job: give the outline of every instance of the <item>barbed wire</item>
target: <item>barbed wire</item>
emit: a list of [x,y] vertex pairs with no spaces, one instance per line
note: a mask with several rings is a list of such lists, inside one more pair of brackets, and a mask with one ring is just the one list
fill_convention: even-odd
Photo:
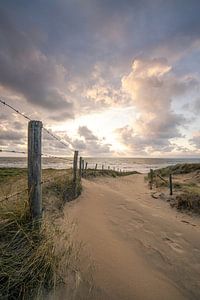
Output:
[[[0,199],[0,203],[4,202],[4,201],[17,196],[22,194],[28,191],[28,188],[26,188],[22,190],[9,195],[5,196],[1,198]],[[61,174],[63,175],[55,176],[53,178],[45,180],[42,180],[40,183],[40,185],[44,185],[45,184],[50,183],[57,179],[65,176],[67,174]]]
[[[72,145],[68,142],[63,141],[62,138],[59,137],[53,133],[48,129],[44,126],[43,125],[43,130],[52,137],[66,147],[71,151],[75,151],[68,146]],[[21,112],[17,109],[12,106],[4,101],[0,99],[0,103],[14,111],[18,114],[24,117],[26,120],[31,121],[33,120],[30,118],[25,114]]]
[[46,158],[44,157],[49,158],[59,159],[63,160],[73,162],[73,158],[69,158],[56,156],[51,155],[47,154],[42,154],[43,157]]
[[58,141],[65,146],[70,150],[73,151],[69,146],[70,144],[68,141],[68,144],[66,143],[60,138],[48,130],[47,128],[43,127],[43,130],[52,137]]
[[24,154],[26,154],[26,152],[24,151],[10,150],[8,150],[0,149],[0,152],[11,153]]
[[0,203],[4,202],[4,201],[16,196],[17,196],[23,193],[28,191],[28,188],[25,189],[20,191],[6,196],[1,198],[0,199]]
[[44,180],[43,180],[39,183],[42,184],[50,183],[57,179],[65,176],[67,174],[61,174],[63,175],[59,175],[50,179]]
[[[48,158],[60,159],[66,161],[73,162],[73,158],[59,157],[61,156],[55,156],[48,154],[43,154],[42,152],[41,156],[45,158],[45,157]],[[3,153],[9,153],[24,154],[28,154],[24,151],[10,150],[8,150],[0,149],[0,152]]]
[[1,103],[5,106],[6,106],[14,111],[18,114],[22,116],[26,119],[30,121],[32,120],[28,117],[28,116],[23,113],[22,113],[18,110],[10,105],[4,101],[0,99],[0,103]]

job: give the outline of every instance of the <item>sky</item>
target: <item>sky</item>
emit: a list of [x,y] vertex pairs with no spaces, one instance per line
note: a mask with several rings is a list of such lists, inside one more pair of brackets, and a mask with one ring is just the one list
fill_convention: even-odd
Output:
[[[43,133],[43,152],[55,155],[70,155],[72,149],[79,150],[83,156],[164,157],[199,157],[200,151],[200,0],[194,0],[84,0],[0,0],[0,98],[35,120],[41,120],[46,127],[69,144],[68,148]],[[0,104],[0,149],[8,150],[27,151],[27,120]]]

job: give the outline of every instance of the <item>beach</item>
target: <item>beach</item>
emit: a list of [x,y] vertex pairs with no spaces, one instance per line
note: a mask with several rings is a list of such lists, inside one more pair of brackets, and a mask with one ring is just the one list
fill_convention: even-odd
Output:
[[[92,181],[83,180],[83,193],[78,199],[65,206],[64,212],[77,222],[78,229],[76,238],[85,244],[85,250],[95,266],[94,277],[95,286],[98,291],[94,299],[167,299],[200,299],[200,271],[199,267],[200,259],[200,221],[198,217],[188,215],[171,208],[167,202],[152,198],[147,184],[143,175],[132,175],[119,178],[99,178]],[[65,291],[61,290],[58,294],[59,299],[64,299]]]
[[[130,171],[136,171],[142,173],[148,173],[150,169],[157,169],[166,167],[172,165],[190,163],[200,163],[200,158],[147,158],[143,158],[115,157],[117,158],[111,157],[83,157],[88,164],[88,168],[93,168],[97,165],[97,169],[102,169],[102,164],[104,167],[104,169],[109,169],[108,168],[117,170],[120,169],[125,172]],[[59,170],[60,169],[72,168],[72,163],[73,157],[65,157],[62,161],[62,157],[58,158],[46,157],[42,157],[42,168],[46,169],[50,168]],[[9,157],[0,157],[0,168],[27,168],[27,157],[14,157],[13,155]],[[68,158],[70,160],[64,160]]]
[[[85,171],[82,180],[82,192],[76,199],[63,197],[63,191],[69,184],[66,180],[67,176],[71,179],[72,170],[46,169],[42,172],[44,181],[43,188],[43,220],[49,220],[53,230],[55,224],[60,233],[54,236],[52,242],[56,250],[58,246],[58,253],[65,253],[68,259],[69,248],[66,248],[65,236],[69,236],[74,245],[72,249],[73,259],[69,271],[66,263],[66,272],[62,274],[65,285],[56,285],[56,289],[52,293],[51,291],[42,299],[55,300],[106,300],[137,299],[158,300],[162,299],[167,300],[187,299],[191,300],[200,299],[200,238],[199,198],[200,192],[200,176],[198,164],[184,164],[170,167],[155,171],[167,182],[169,172],[173,172],[173,193],[170,197],[169,184],[154,176],[154,182],[151,190],[147,174],[136,173],[131,175],[110,170],[98,171],[89,169]],[[16,169],[2,168],[0,187],[4,196],[17,192],[26,187],[27,174],[25,169]],[[26,198],[18,195],[1,203],[3,208],[7,214],[7,205],[11,207],[15,213]],[[184,198],[180,202],[182,193],[191,199],[186,203]],[[61,270],[65,265],[65,261],[63,261]],[[176,201],[178,195],[179,202]]]

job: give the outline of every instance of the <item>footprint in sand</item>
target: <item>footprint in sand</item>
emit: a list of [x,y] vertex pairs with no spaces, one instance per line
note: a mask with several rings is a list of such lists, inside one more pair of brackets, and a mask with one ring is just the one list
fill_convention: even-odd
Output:
[[183,253],[184,253],[184,251],[181,246],[182,245],[180,245],[171,239],[167,237],[164,237],[163,240],[168,244],[171,249],[180,254]]
[[175,235],[178,237],[182,236],[182,233],[178,232],[174,232],[174,236]]

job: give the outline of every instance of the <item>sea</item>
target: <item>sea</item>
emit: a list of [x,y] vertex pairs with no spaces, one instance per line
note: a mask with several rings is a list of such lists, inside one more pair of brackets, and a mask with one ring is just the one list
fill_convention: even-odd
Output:
[[[88,163],[88,168],[94,168],[97,163],[97,169],[102,169],[102,164],[105,170],[109,168],[117,170],[128,171],[137,171],[141,173],[147,173],[151,169],[157,169],[165,167],[172,165],[186,163],[200,163],[200,158],[126,158],[122,157],[108,158],[88,157],[83,159]],[[71,168],[73,164],[73,160],[71,156],[67,158],[42,158],[42,168],[45,169],[51,168],[56,169],[60,169]],[[0,157],[0,168],[8,167],[13,168],[27,168],[27,159],[24,157]]]

